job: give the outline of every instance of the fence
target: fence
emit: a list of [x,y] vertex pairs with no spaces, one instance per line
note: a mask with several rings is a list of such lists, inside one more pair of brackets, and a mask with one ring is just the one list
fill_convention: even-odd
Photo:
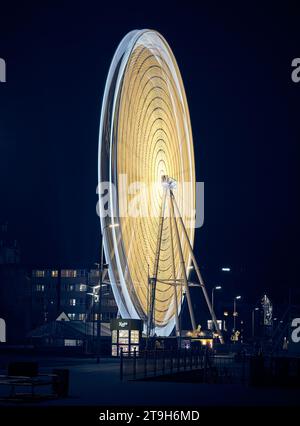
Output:
[[280,357],[249,357],[244,354],[237,355],[217,355],[212,353],[206,349],[200,350],[187,349],[170,351],[162,350],[149,350],[138,353],[134,352],[132,356],[125,356],[121,351],[120,364],[120,380],[142,380],[168,377],[168,380],[205,383],[214,383],[247,384],[255,386],[275,386],[300,387],[300,358]]
[[125,356],[121,351],[120,364],[120,380],[129,380],[148,379],[156,377],[169,376],[175,376],[183,381],[216,382],[228,383],[245,382],[248,370],[245,357],[238,358],[231,356],[217,356],[213,355],[206,349],[200,350],[186,349],[180,350],[148,350],[138,353],[134,352],[131,356]]
[[120,361],[120,376],[121,380],[125,379],[130,380],[149,378],[159,376],[170,375],[184,371],[199,369],[203,368],[205,361],[205,353],[201,351],[188,350],[146,350],[138,353],[134,352],[131,356],[124,356],[123,352],[121,352]]

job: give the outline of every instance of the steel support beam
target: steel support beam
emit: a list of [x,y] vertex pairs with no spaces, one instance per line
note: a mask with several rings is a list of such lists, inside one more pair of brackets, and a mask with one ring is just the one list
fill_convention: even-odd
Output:
[[[171,204],[173,207],[173,213],[174,211],[174,205],[179,220],[185,236],[186,241],[187,241],[190,253],[195,269],[199,281],[210,313],[212,319],[221,343],[224,343],[224,341],[222,333],[217,322],[217,320],[206,290],[204,281],[201,274],[198,264],[193,252],[193,248],[191,244],[184,224],[177,204],[172,190],[170,190],[170,194],[172,202]],[[175,216],[174,219],[175,221]]]
[[177,244],[179,251],[180,260],[181,272],[184,282],[185,289],[187,298],[189,312],[192,326],[193,330],[195,330],[196,326],[193,308],[189,289],[184,259],[181,245],[179,233],[178,229],[174,212],[174,197],[172,197],[172,192],[170,189],[170,204],[171,210],[170,215],[172,216]]
[[[175,264],[174,249],[173,238],[172,219],[171,214],[169,215],[170,235],[171,246],[172,258],[172,270],[174,282],[176,282],[176,269]],[[174,292],[175,313],[175,318],[176,336],[180,338],[180,328],[179,323],[178,306],[177,291],[177,287],[175,284],[173,288]],[[171,211],[171,198],[169,198],[169,205]]]
[[154,276],[150,277],[148,285],[150,285],[149,300],[149,307],[148,322],[147,337],[149,337],[152,331],[153,323],[155,324],[155,311],[154,306],[155,308],[156,285],[158,272],[160,255],[164,218],[165,207],[166,201],[167,189],[165,186],[163,190],[162,202],[159,221],[159,225],[157,241],[155,261],[154,264],[153,275]]

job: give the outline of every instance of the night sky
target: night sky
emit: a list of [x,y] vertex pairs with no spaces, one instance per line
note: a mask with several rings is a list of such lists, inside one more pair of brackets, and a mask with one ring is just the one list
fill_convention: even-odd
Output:
[[[196,252],[209,287],[217,281],[227,285],[229,295],[239,292],[249,301],[253,301],[266,291],[275,300],[283,300],[291,287],[295,298],[299,284],[299,233],[300,85],[291,81],[291,61],[300,55],[300,12],[292,4],[248,6],[210,6],[205,2],[141,2],[137,5],[131,2],[83,2],[30,1],[26,2],[2,2],[0,9],[0,57],[7,61],[7,83],[0,83],[0,221],[8,221],[10,230],[21,243],[23,264],[60,265],[90,265],[97,260],[99,244],[99,221],[95,211],[96,204],[98,131],[102,98],[107,72],[116,47],[125,34],[132,29],[151,28],[159,31],[168,41],[174,53],[181,71],[189,104],[194,139],[197,180],[205,182],[205,225],[196,234]],[[224,265],[233,267],[233,273],[223,279],[218,270]]]

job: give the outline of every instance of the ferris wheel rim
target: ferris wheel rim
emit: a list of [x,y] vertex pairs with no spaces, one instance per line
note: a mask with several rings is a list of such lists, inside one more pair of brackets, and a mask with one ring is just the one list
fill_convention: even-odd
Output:
[[[116,146],[114,146],[113,133],[114,116],[116,113],[116,107],[122,79],[131,53],[137,41],[143,35],[148,32],[158,35],[170,50],[169,46],[166,41],[160,34],[152,30],[145,29],[141,30],[133,30],[125,36],[119,45],[115,53],[111,64],[106,82],[101,112],[99,135],[98,168],[98,182],[102,182],[105,179],[112,183],[117,183],[116,171],[113,165]],[[109,275],[113,291],[121,316],[131,318],[139,319],[143,316],[134,302],[126,284],[124,274],[122,268],[120,240],[122,244],[122,231],[121,227],[115,228],[111,228],[109,238],[106,232],[108,225],[108,219],[100,215],[101,230],[103,238],[103,244],[105,256],[108,262]],[[106,152],[106,156],[109,166],[108,170],[103,159],[103,152],[108,149],[104,144],[104,132],[107,131],[105,118],[109,113],[110,119],[109,152]],[[110,215],[112,222],[120,220],[118,213],[117,202],[111,189],[109,194],[110,200]],[[174,328],[175,322],[174,316],[164,327],[157,327],[157,330],[164,335],[169,335]],[[111,238],[114,247],[120,247],[114,253],[114,259],[112,259],[110,241]],[[112,91],[114,92],[113,99],[108,99]]]

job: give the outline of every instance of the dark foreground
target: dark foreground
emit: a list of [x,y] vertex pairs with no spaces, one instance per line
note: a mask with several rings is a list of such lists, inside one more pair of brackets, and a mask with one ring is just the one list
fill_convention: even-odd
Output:
[[[300,396],[300,389],[274,388],[258,388],[245,385],[223,384],[190,383],[179,380],[165,381],[161,380],[157,381],[120,381],[118,360],[106,358],[101,359],[98,365],[93,358],[77,358],[49,357],[45,356],[37,358],[23,356],[22,360],[39,362],[40,368],[43,372],[51,372],[53,368],[65,368],[70,370],[70,385],[69,396],[65,398],[34,402],[19,403],[13,402],[0,402],[2,406],[76,406],[172,406],[176,405],[185,406],[281,406],[299,406]],[[7,362],[12,360],[12,356],[8,361],[7,356],[0,356],[0,374],[4,374]],[[6,387],[0,387],[0,394],[2,398],[7,392]],[[18,356],[13,358],[18,361]]]

